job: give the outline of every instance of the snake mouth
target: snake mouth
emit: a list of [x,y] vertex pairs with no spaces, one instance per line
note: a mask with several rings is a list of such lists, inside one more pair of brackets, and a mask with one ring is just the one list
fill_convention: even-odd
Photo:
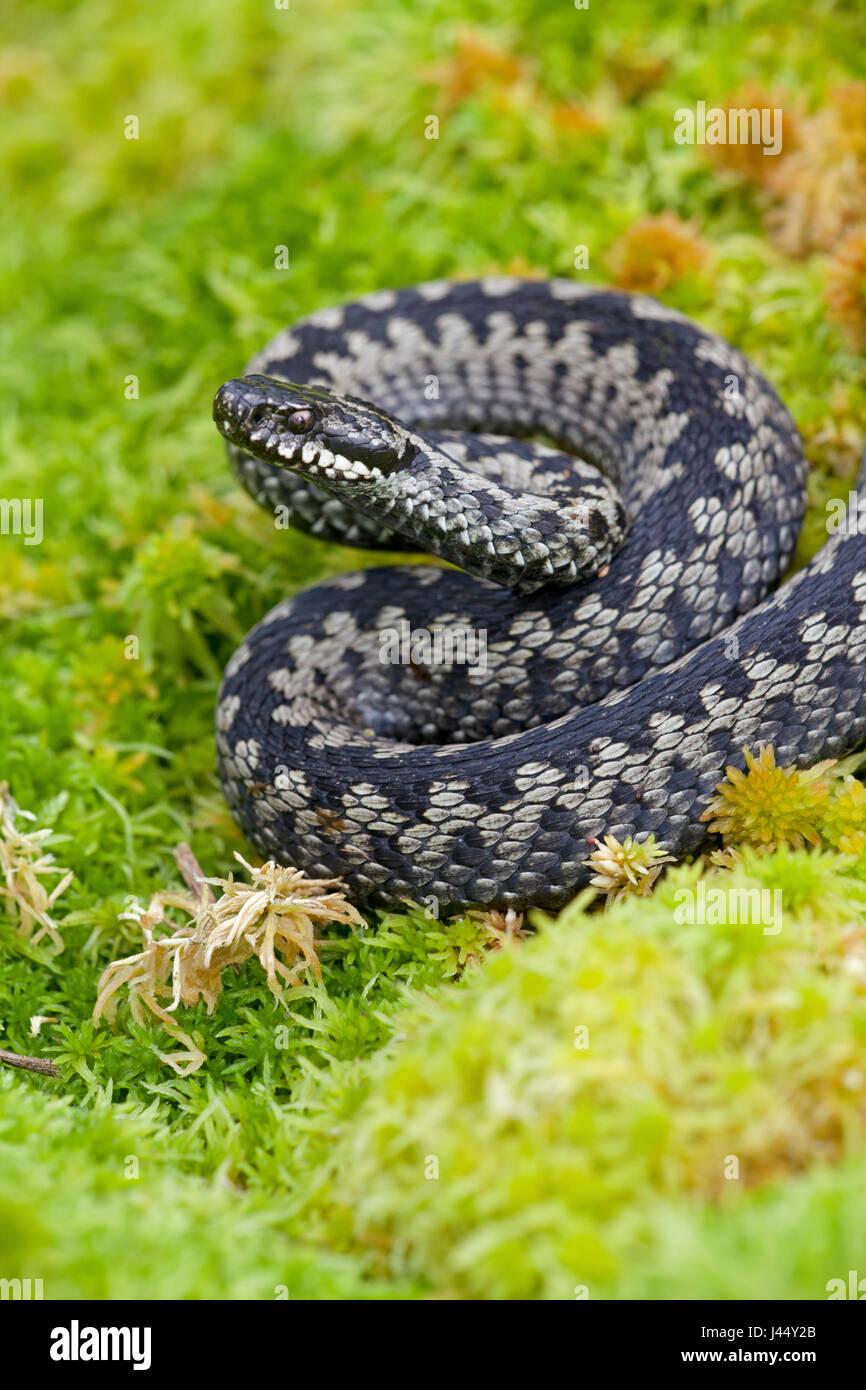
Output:
[[269,456],[270,461],[302,471],[320,482],[330,482],[334,485],[339,482],[375,481],[385,476],[379,468],[360,459],[347,457],[314,443],[304,444],[299,450],[281,442],[277,446],[277,456]]
[[232,447],[276,466],[300,473],[318,482],[335,484],[379,480],[385,475],[379,468],[364,461],[336,453],[319,443],[293,440],[265,426],[261,426],[241,435],[219,426],[221,432]]

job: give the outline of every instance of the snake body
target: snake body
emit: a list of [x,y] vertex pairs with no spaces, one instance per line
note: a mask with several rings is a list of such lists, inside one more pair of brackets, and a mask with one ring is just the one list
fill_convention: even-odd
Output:
[[[742,764],[742,746],[773,743],[779,763],[805,764],[846,753],[866,739],[866,542],[855,533],[833,536],[809,567],[771,593],[790,560],[804,510],[806,467],[797,431],[774,390],[739,351],[652,299],[554,281],[497,278],[385,291],[312,315],[280,335],[216,397],[214,413],[238,475],[255,497],[317,535],[361,545],[432,551],[462,568],[406,564],[342,574],[278,604],[249,634],[228,664],[218,701],[217,739],[221,784],[234,815],[261,853],[321,877],[340,877],[361,902],[434,899],[439,906],[560,906],[588,879],[587,859],[597,837],[649,835],[678,858],[701,847],[707,832],[699,818],[727,762]],[[485,663],[412,657],[413,634],[458,631],[484,634]],[[383,634],[401,633],[391,659],[383,659]]]

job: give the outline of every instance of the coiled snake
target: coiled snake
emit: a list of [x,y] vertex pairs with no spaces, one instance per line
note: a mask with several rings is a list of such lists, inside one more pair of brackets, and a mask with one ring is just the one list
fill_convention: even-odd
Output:
[[[380,292],[307,318],[276,338],[215,400],[214,415],[240,479],[261,502],[316,534],[354,544],[430,551],[468,570],[413,564],[342,574],[279,604],[251,632],[228,664],[217,707],[217,743],[222,786],[233,813],[261,853],[323,877],[340,876],[362,902],[436,898],[439,905],[559,906],[587,881],[588,840],[606,834],[655,838],[678,858],[699,848],[707,833],[699,818],[727,761],[742,764],[742,745],[774,744],[779,763],[805,764],[849,751],[866,739],[866,541],[854,533],[832,537],[814,561],[767,599],[791,557],[804,509],[806,469],[797,432],[775,392],[747,360],[722,340],[652,299],[588,288],[570,281],[499,278]],[[556,447],[518,442],[542,434]]]

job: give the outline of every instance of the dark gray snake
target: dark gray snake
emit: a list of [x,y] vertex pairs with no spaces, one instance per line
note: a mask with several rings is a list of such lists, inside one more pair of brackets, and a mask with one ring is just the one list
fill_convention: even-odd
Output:
[[[766,599],[790,559],[804,510],[806,468],[797,432],[774,390],[730,345],[653,300],[578,285],[500,278],[381,292],[307,318],[276,338],[215,400],[214,414],[240,478],[254,496],[315,534],[363,545],[433,551],[471,573],[425,564],[347,572],[279,604],[255,627],[229,662],[218,701],[217,740],[222,786],[235,816],[261,853],[321,877],[340,876],[362,902],[435,899],[442,908],[466,904],[559,906],[589,879],[585,863],[596,836],[654,836],[677,858],[698,849],[707,835],[699,817],[728,761],[743,766],[742,745],[773,744],[780,764],[842,755],[866,739],[866,539],[835,535],[808,567]],[[546,449],[518,441],[541,434],[553,443]]]

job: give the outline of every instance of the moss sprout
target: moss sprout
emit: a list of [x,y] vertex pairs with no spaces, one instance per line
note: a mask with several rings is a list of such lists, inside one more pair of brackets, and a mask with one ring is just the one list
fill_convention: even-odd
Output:
[[664,865],[673,862],[672,856],[656,844],[653,834],[640,841],[631,837],[622,842],[612,835],[606,835],[601,843],[595,841],[597,847],[585,862],[593,871],[591,886],[605,892],[607,905],[631,895],[645,896],[650,892]]
[[819,846],[821,837],[815,821],[829,801],[830,780],[824,775],[833,764],[832,760],[805,771],[777,766],[773,747],[763,745],[756,756],[747,748],[743,749],[746,771],[728,765],[726,780],[717,786],[716,795],[700,818],[709,823],[710,833],[721,835],[727,845],[748,845],[766,852],[785,844],[800,848],[806,843]]

